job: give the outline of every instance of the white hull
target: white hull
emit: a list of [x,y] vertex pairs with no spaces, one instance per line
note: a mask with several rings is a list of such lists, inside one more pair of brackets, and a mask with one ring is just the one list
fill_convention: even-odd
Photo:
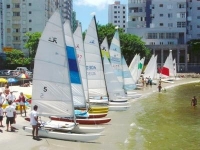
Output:
[[103,104],[101,103],[107,104],[108,102],[108,100],[106,99],[99,99],[101,100],[95,99],[89,99],[89,102],[92,103],[98,103]]
[[77,133],[99,133],[103,131],[105,127],[98,126],[90,127],[92,126],[86,127],[88,126],[83,126],[77,125],[79,126],[75,126],[74,129],[71,130],[72,132]]
[[126,106],[109,106],[109,111],[124,111],[128,109],[129,107],[130,109],[130,105]]
[[138,98],[142,96],[142,94],[130,94],[126,96],[130,98],[133,99]]
[[[138,92],[128,91],[127,90],[127,94],[136,94]],[[136,85],[138,85],[137,83]]]
[[128,102],[109,102],[109,106],[127,106],[131,103]]

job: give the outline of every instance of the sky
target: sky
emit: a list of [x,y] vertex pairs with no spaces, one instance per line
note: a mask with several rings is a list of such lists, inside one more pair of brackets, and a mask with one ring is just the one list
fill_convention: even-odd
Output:
[[110,4],[114,4],[115,1],[120,1],[121,4],[127,4],[128,2],[128,0],[74,0],[73,2],[73,6],[74,10],[76,13],[76,19],[80,21],[82,25],[82,31],[88,30],[87,29],[89,25],[93,15],[95,14],[97,22],[102,25],[106,25],[108,22],[108,5]]

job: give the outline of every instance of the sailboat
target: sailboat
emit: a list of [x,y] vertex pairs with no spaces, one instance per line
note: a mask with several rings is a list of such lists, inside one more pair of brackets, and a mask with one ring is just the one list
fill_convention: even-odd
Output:
[[[72,34],[69,20],[66,20],[66,21],[64,25],[64,30],[66,43],[68,44],[66,48],[67,50],[68,58],[67,58],[69,62],[70,74],[72,88],[72,92],[74,104],[75,107],[82,107],[86,108],[86,104],[84,91],[83,90],[81,78],[79,70],[79,66],[77,60],[76,52],[74,48],[74,41],[73,36]],[[82,118],[76,118],[76,122],[80,124],[100,124],[107,123],[112,119],[110,118],[83,118],[81,117],[85,115],[80,115],[78,116]],[[63,118],[62,116],[62,118],[51,116],[53,117],[49,117],[53,120],[57,120],[62,121],[72,122],[74,121],[73,118],[66,118],[68,117]],[[79,110],[80,111],[79,113],[83,112],[80,110]],[[85,113],[84,110],[83,113]]]
[[[48,21],[40,39],[35,59],[33,79],[32,106],[38,105],[38,116],[46,116],[48,117],[52,115],[59,117],[75,117],[74,110],[74,103],[72,99],[73,97],[72,93],[68,61],[67,57],[66,46],[63,27],[61,16],[59,11],[57,10]],[[102,134],[98,133],[91,133],[91,132],[97,131],[96,128],[87,128],[81,127],[74,122],[73,123],[67,122],[67,123],[59,121],[48,121],[40,123],[44,126],[39,129],[38,136],[60,139],[64,140],[81,141],[85,142],[97,139]],[[32,134],[32,127],[24,126],[23,127],[24,130]],[[103,130],[100,127],[98,131]],[[17,127],[17,124],[12,126]],[[71,132],[65,132],[69,130]],[[85,134],[90,132],[91,134]]]
[[[103,70],[102,61],[98,39],[97,29],[96,24],[96,20],[94,15],[89,25],[88,29],[86,33],[84,42],[85,52],[85,57],[87,72],[88,87],[89,93],[89,102],[92,103],[106,103],[108,102],[107,99],[103,99],[103,97],[107,97],[107,94],[105,82]],[[99,108],[102,109],[99,111],[107,110],[108,112],[108,108],[107,106]]]
[[170,49],[169,54],[166,60],[165,61],[164,65],[163,66],[160,70],[160,73],[161,81],[169,83],[173,83],[173,81],[171,80],[175,79],[174,67],[173,65],[172,50],[171,51]]

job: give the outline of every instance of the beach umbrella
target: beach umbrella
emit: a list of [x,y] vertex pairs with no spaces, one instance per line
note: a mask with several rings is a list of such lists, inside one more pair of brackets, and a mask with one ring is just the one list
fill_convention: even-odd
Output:
[[0,78],[0,82],[2,87],[2,83],[7,83],[7,80],[4,78]]
[[23,85],[24,83],[24,79],[28,79],[29,77],[27,74],[23,73],[18,76],[16,77],[23,79]]
[[12,82],[13,83],[16,83],[18,80],[15,78],[8,78],[7,81],[9,84],[10,82],[12,87]]

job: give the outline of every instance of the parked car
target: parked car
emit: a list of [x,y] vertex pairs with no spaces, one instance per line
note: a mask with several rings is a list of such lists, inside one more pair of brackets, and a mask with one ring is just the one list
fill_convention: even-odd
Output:
[[14,70],[13,71],[15,72],[12,72],[16,75],[19,75],[21,73],[25,73],[29,75],[30,76],[32,76],[32,72],[30,71],[25,67],[18,67]]

